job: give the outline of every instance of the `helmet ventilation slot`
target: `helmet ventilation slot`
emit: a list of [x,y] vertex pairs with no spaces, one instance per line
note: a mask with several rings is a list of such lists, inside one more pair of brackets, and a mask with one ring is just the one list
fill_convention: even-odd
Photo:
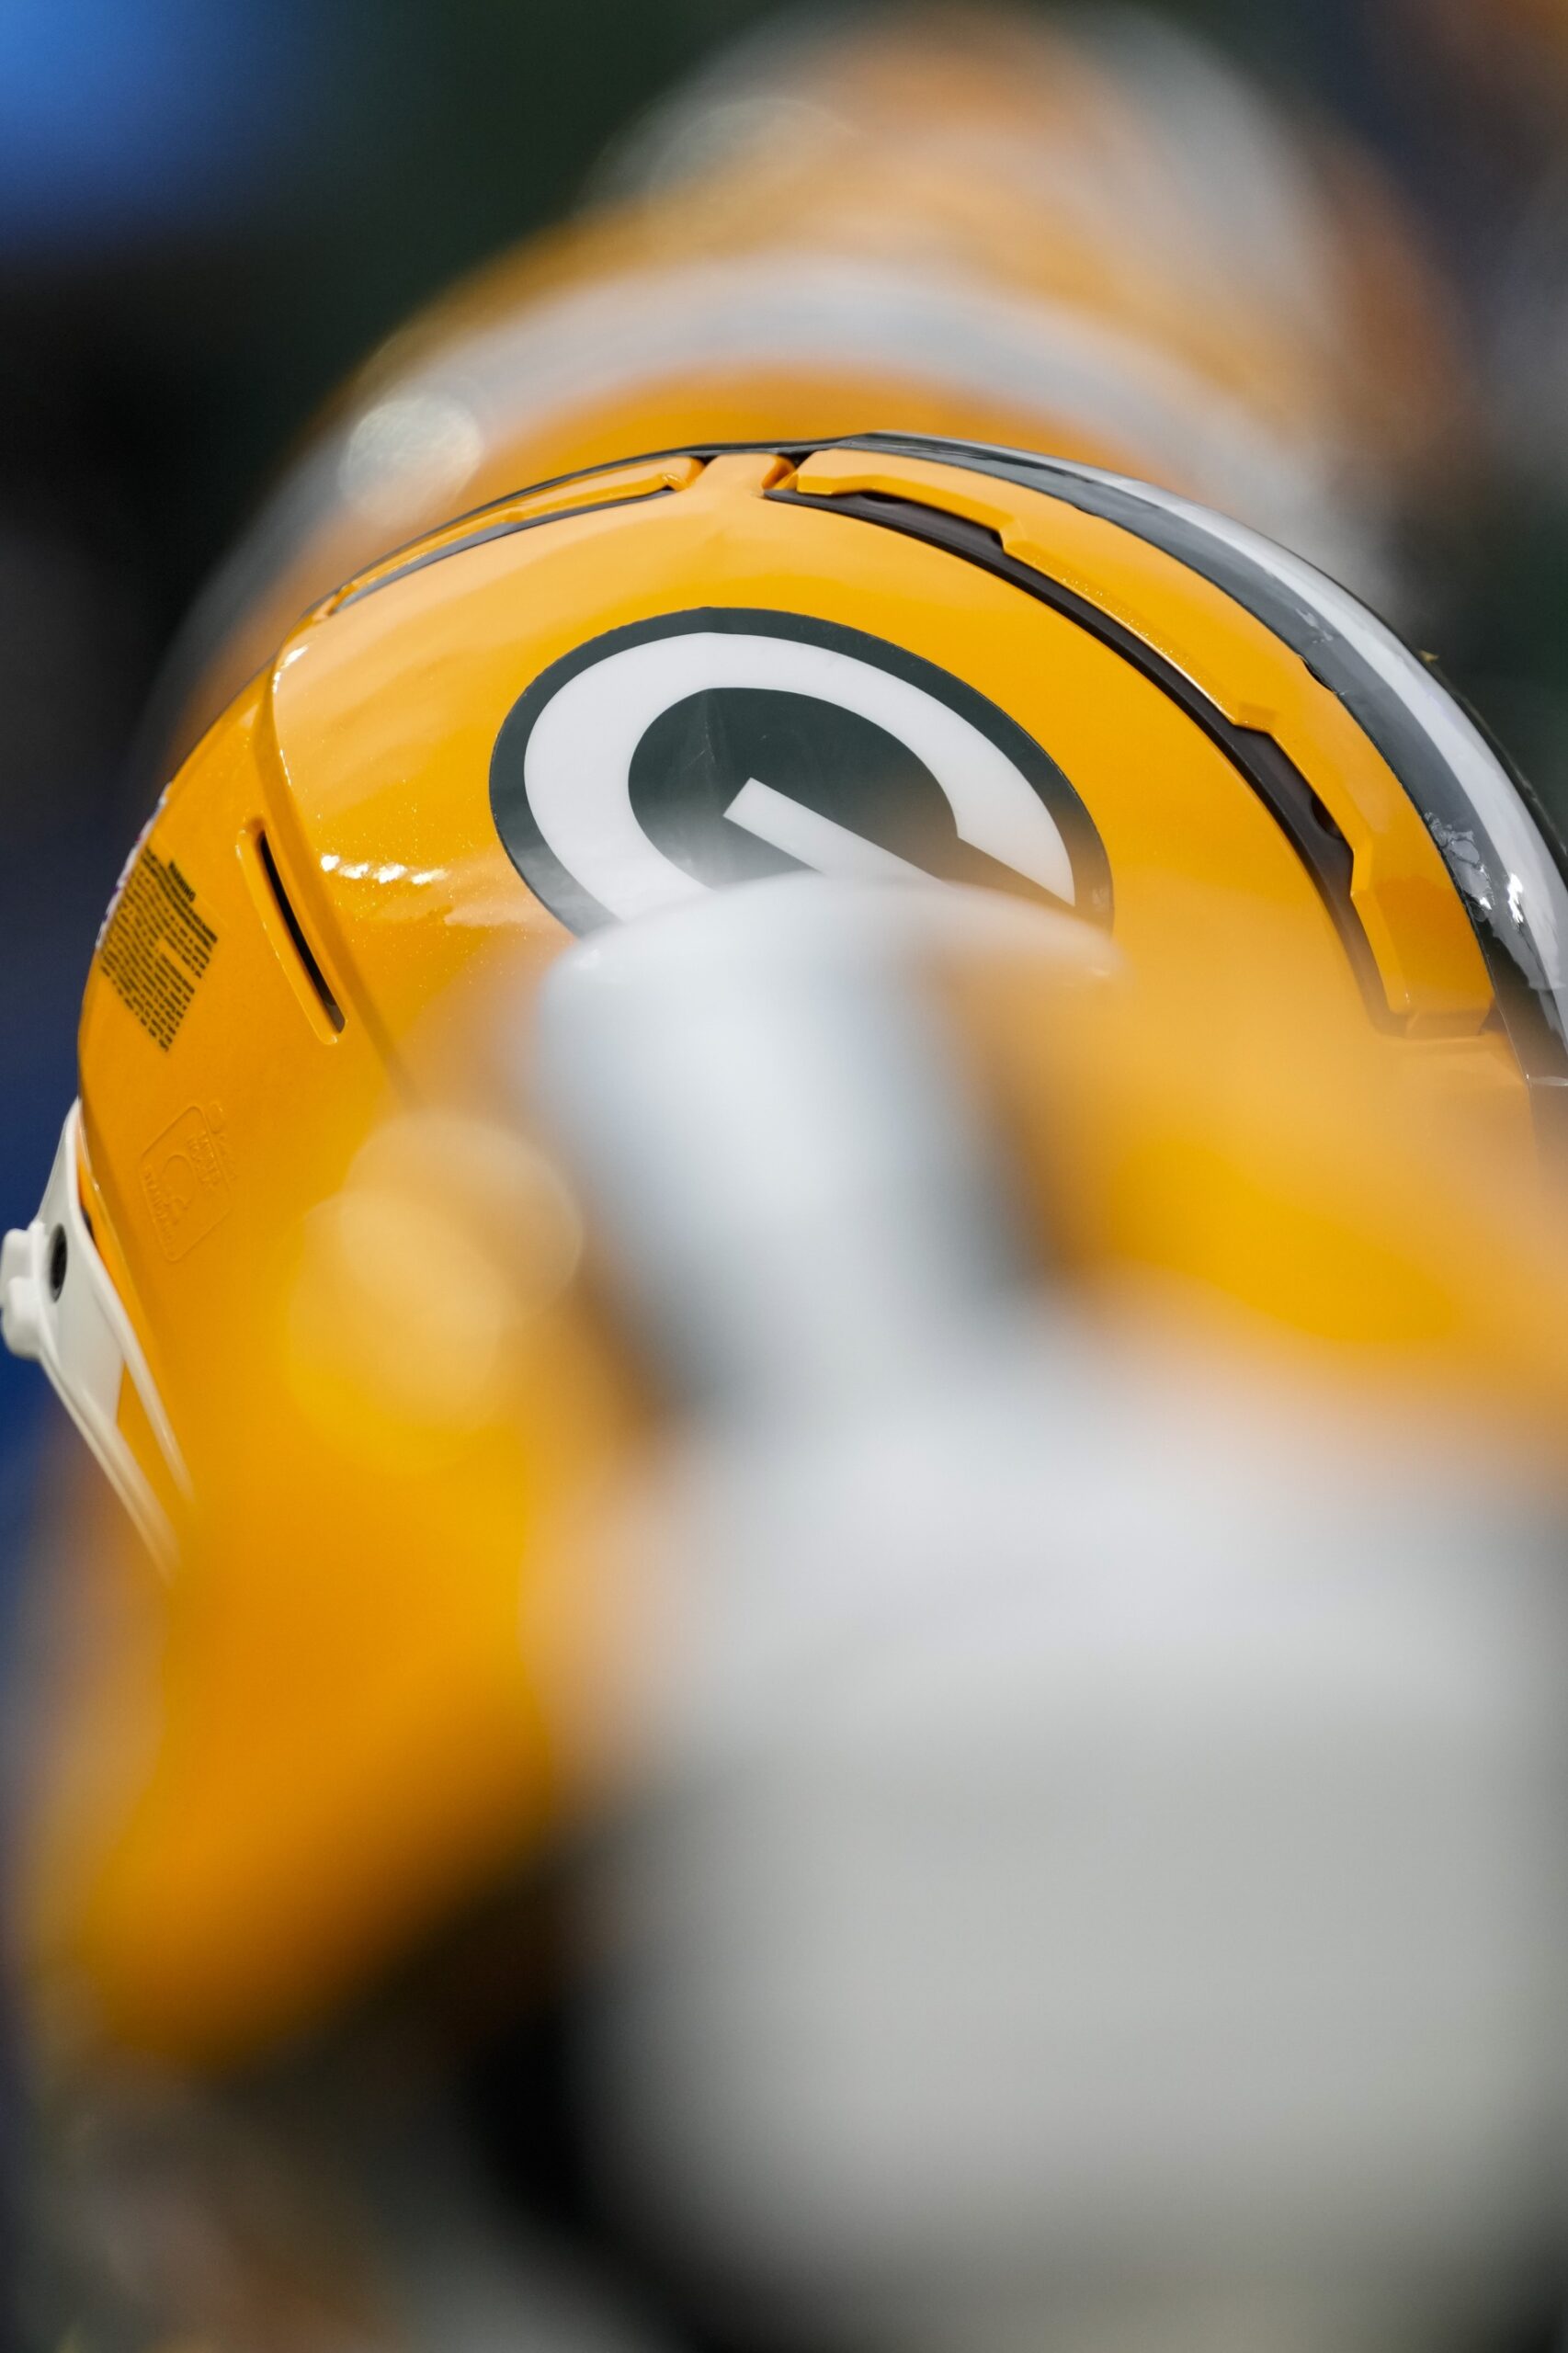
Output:
[[259,901],[265,892],[264,915],[270,912],[280,925],[293,957],[287,958],[273,925],[274,945],[289,965],[302,997],[315,1027],[324,1019],[332,1037],[343,1032],[345,1016],[287,892],[265,829],[257,824],[248,835],[256,853],[256,867],[262,890],[257,892]]

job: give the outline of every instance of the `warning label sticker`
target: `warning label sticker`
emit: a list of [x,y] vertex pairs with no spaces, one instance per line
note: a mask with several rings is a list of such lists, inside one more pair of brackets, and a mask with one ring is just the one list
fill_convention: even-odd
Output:
[[130,1010],[161,1049],[166,1051],[176,1037],[217,944],[217,932],[197,913],[194,888],[173,861],[164,862],[146,846],[131,867],[108,920],[99,951],[100,967]]
[[211,1104],[205,1117],[199,1108],[192,1106],[151,1145],[140,1163],[142,1188],[165,1252],[171,1260],[181,1257],[227,1214],[233,1199],[222,1106]]

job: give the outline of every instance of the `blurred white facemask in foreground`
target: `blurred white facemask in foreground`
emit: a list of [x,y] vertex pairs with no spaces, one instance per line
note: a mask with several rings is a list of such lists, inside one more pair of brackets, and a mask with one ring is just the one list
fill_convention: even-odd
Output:
[[591,2113],[615,2192],[638,2232],[699,2279],[721,2325],[775,2342],[953,2353],[1457,2347],[1487,2342],[1546,2288],[1557,2222],[1562,2118],[1564,1687],[1557,1567],[1543,1532],[1497,1495],[1486,1463],[1442,1463],[1152,1348],[1115,1347],[1025,1280],[1001,1185],[928,1004],[896,900],[784,881],[609,937],[563,961],[546,993],[548,1094],[627,1298],[691,1412],[687,1440],[627,1536],[659,1563],[672,1621],[655,1705],[658,1794],[610,1858],[601,1890],[610,1931],[593,2042]]

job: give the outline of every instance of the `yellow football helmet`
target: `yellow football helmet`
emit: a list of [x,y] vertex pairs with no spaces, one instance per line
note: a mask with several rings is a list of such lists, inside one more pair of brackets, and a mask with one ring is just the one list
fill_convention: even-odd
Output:
[[332,1193],[386,1097],[427,1092],[419,1017],[520,949],[544,964],[568,936],[655,911],[725,883],[790,869],[981,883],[1105,926],[1148,984],[1192,967],[1221,1026],[1256,970],[1256,933],[1240,949],[1225,909],[1267,909],[1270,956],[1304,972],[1315,1018],[1368,1031],[1396,1083],[1462,1102],[1522,1149],[1568,1079],[1568,894],[1553,845],[1528,798],[1440,682],[1346,592],[1240,527],[1125,478],[999,450],[874,437],[828,447],[695,451],[615,466],[505,501],[387,559],[321,604],[191,755],[137,848],[102,931],[83,1011],[81,1088],[40,1216],[4,1248],[5,1330],[12,1347],[40,1358],[145,1531],[163,1551],[232,1442],[233,1381],[247,1332],[285,1285],[279,1256],[306,1207]]

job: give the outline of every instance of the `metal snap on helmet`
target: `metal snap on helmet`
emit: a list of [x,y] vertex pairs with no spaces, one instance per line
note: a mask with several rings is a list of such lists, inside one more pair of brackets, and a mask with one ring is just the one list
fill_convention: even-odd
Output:
[[1344,590],[1243,528],[1128,478],[993,448],[875,436],[818,447],[688,449],[602,469],[506,498],[399,551],[312,611],[185,762],[138,846],[107,918],[85,990],[80,1093],[40,1218],[6,1240],[1,1293],[10,1347],[39,1358],[153,1543],[165,1549],[227,1430],[236,1354],[304,1211],[333,1191],[379,1105],[426,1090],[420,1016],[522,946],[544,961],[567,939],[747,879],[804,868],[921,887],[977,884],[1104,928],[1143,984],[1176,968],[1212,973],[1215,1022],[1249,974],[1226,944],[1226,909],[1266,910],[1270,949],[1306,975],[1316,1015],[1363,1030],[1395,1074],[1471,1101],[1523,1142],[1568,1080],[1567,895],[1557,852],[1534,805],[1438,678]]

